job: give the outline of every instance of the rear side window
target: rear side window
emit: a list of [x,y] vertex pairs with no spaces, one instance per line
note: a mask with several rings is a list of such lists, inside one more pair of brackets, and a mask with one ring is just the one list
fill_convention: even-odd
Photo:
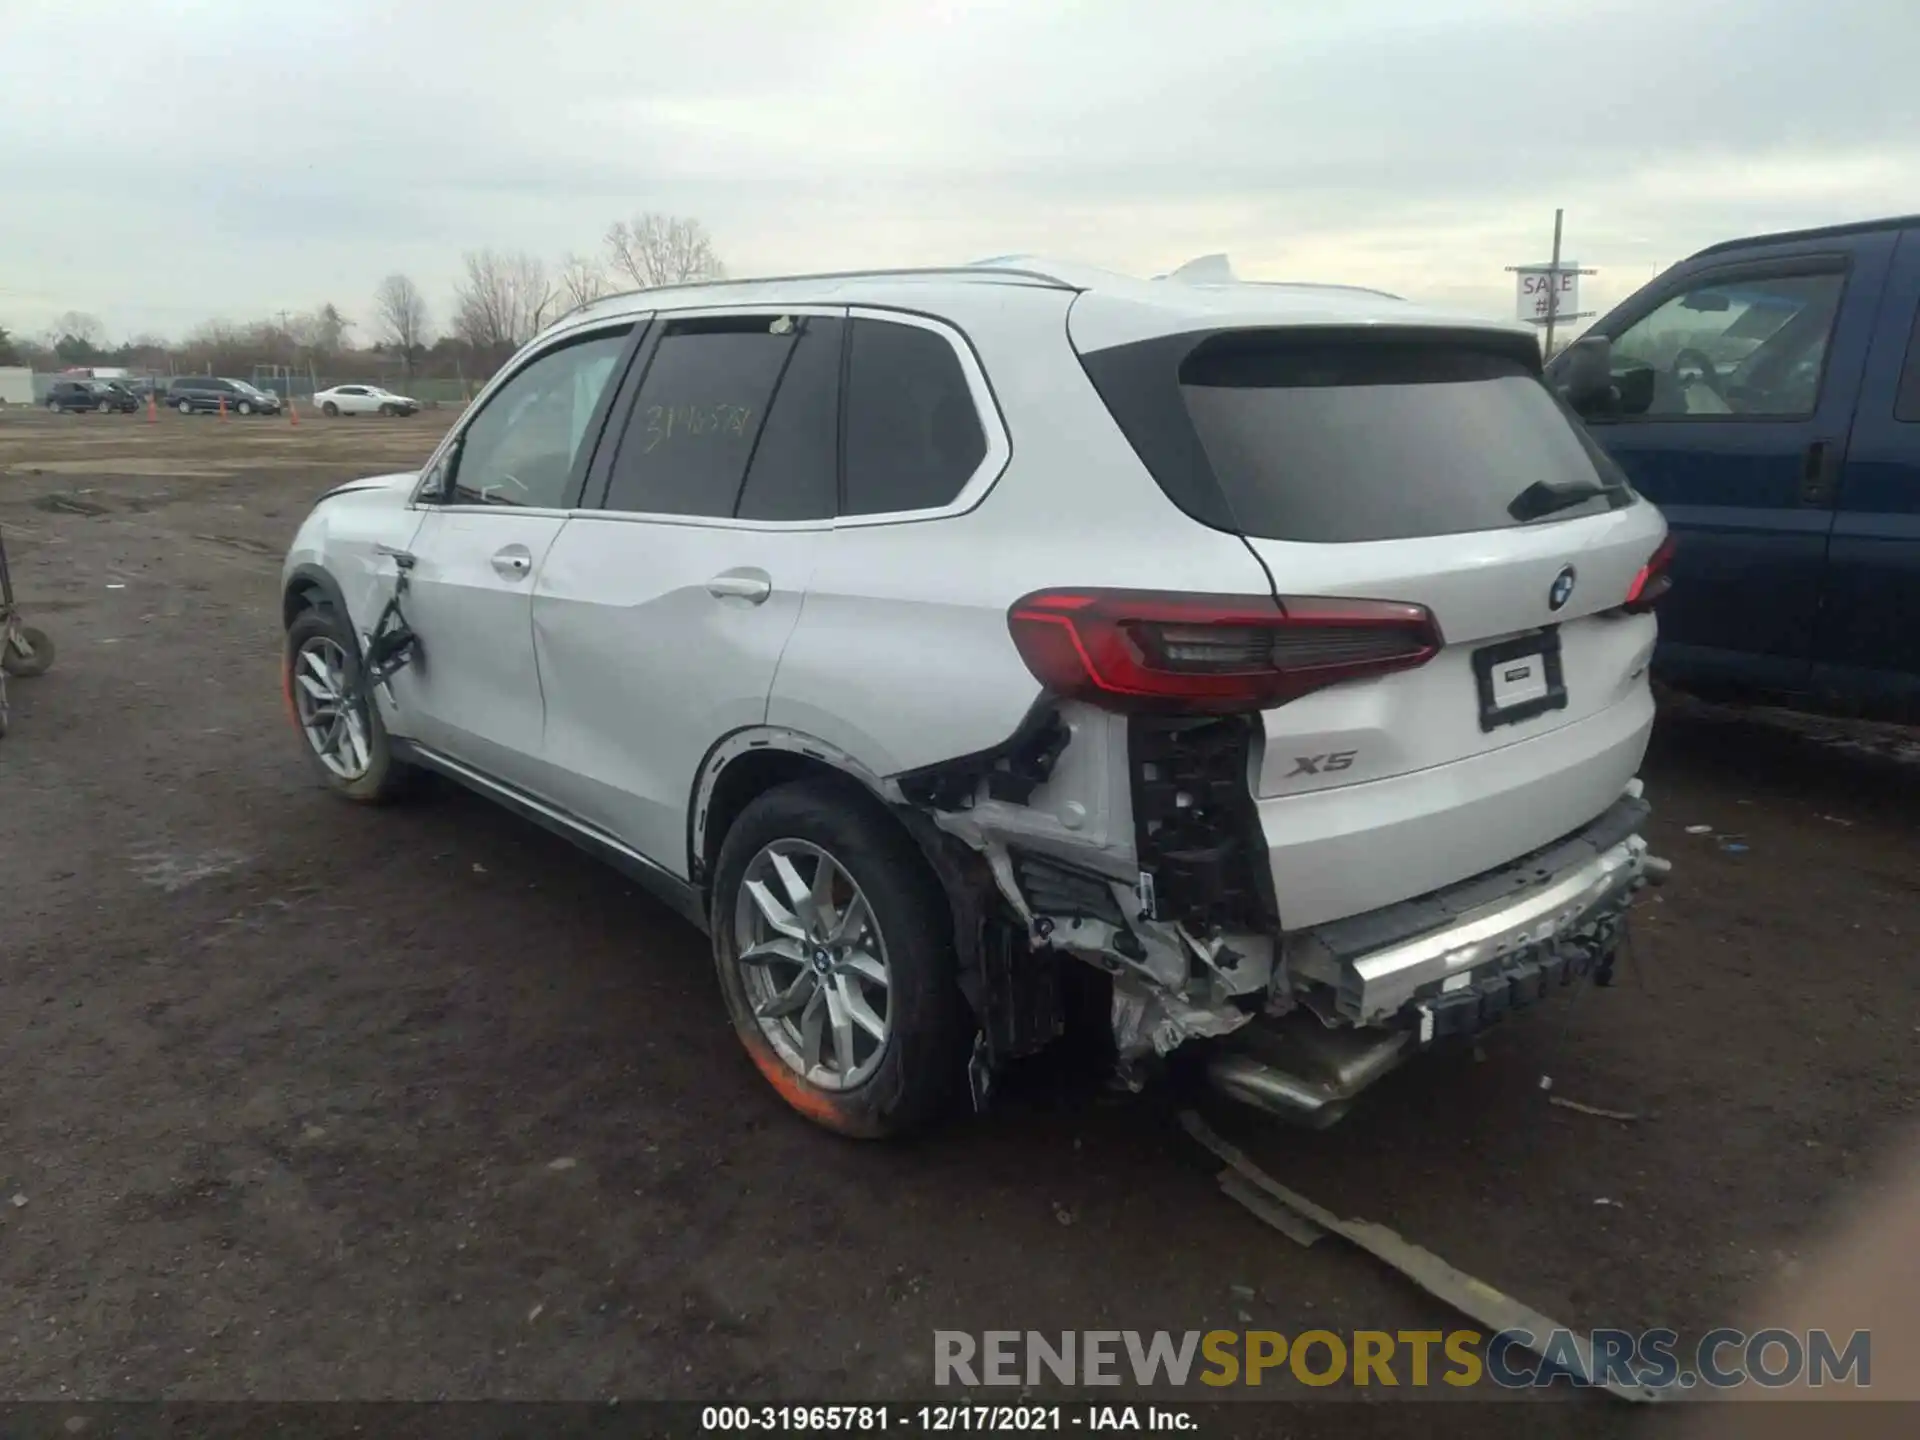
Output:
[[1310,542],[1362,542],[1492,530],[1521,523],[1508,508],[1533,486],[1610,486],[1610,494],[1551,511],[1553,520],[1594,513],[1630,498],[1618,475],[1532,368],[1515,354],[1437,339],[1296,338],[1283,331],[1219,333],[1175,356],[1161,340],[1090,354],[1085,366],[1122,428],[1169,495],[1199,519],[1255,537]]
[[792,349],[758,437],[734,513],[737,518],[771,521],[797,521],[833,518],[836,508],[839,408],[843,340],[847,322],[837,317],[796,317]]
[[987,456],[987,442],[966,376],[951,342],[938,332],[916,325],[863,318],[853,321],[847,384],[844,515],[881,514],[939,508],[953,501]]
[[605,508],[638,513],[732,517],[774,394],[795,347],[795,317],[757,316],[681,320],[666,326],[637,394],[610,476]]

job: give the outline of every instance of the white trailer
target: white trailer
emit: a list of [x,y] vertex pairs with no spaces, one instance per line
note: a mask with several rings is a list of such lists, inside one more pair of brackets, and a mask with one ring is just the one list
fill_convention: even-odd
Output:
[[12,405],[31,406],[35,403],[35,396],[32,370],[28,367],[0,366],[0,405]]

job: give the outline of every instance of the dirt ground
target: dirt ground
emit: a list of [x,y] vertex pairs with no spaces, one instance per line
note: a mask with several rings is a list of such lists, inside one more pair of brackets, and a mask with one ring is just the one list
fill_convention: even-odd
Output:
[[[787,1113],[735,1047],[697,934],[562,843],[456,792],[380,813],[336,803],[311,779],[276,688],[278,559],[312,497],[339,480],[417,463],[444,422],[61,417],[0,411],[0,518],[22,602],[60,648],[52,674],[14,684],[15,724],[0,759],[0,1397],[872,1397],[928,1394],[934,1329],[1451,1328],[1452,1317],[1373,1262],[1332,1242],[1300,1250],[1224,1199],[1165,1096],[1119,1099],[1027,1076],[999,1112],[903,1149],[840,1143]],[[1666,718],[1645,774],[1672,883],[1643,901],[1621,980],[1494,1033],[1478,1055],[1402,1071],[1334,1131],[1304,1135],[1217,1101],[1206,1112],[1276,1176],[1334,1210],[1379,1221],[1570,1324],[1701,1330],[1731,1320],[1749,1288],[1794,1267],[1828,1206],[1851,1195],[1906,1132],[1920,1069],[1920,767],[1762,725],[1693,714]],[[1571,1434],[1616,1428],[1621,1406],[1564,1406]],[[1641,1115],[1621,1124],[1549,1105],[1552,1095]]]

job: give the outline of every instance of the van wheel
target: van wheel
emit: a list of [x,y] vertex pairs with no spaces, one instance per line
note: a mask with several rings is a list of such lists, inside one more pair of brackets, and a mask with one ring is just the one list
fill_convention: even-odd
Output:
[[183,415],[191,414],[192,406],[190,401],[183,398],[177,403],[176,408],[178,412]]
[[328,788],[348,799],[371,804],[397,797],[412,779],[411,768],[394,759],[378,709],[357,694],[361,671],[357,645],[348,627],[329,606],[302,611],[287,630],[283,661],[283,682],[288,708],[313,764]]
[[250,401],[244,400],[240,400],[235,407],[236,413],[241,416],[247,416],[253,414],[253,407]]
[[942,891],[911,842],[865,794],[829,781],[802,781],[773,789],[747,805],[727,834],[716,863],[711,922],[718,981],[736,1032],[757,1068],[792,1108],[829,1130],[862,1139],[902,1136],[939,1118],[962,1089],[972,1021],[957,983],[951,912]]

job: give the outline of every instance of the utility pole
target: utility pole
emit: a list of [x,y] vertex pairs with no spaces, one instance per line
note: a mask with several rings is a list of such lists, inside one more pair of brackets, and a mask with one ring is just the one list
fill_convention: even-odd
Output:
[[1553,342],[1557,313],[1564,210],[1557,207],[1555,213],[1544,335],[1544,354],[1550,358],[1553,354]]
[[[1505,267],[1509,273],[1517,273],[1522,277],[1519,297],[1521,306],[1520,318],[1544,326],[1543,350],[1545,358],[1552,359],[1555,331],[1560,321],[1586,318],[1595,312],[1563,311],[1558,308],[1563,277],[1594,274],[1594,269],[1563,264],[1562,255],[1564,209],[1555,210],[1551,258],[1547,266],[1529,265]],[[1544,299],[1539,298],[1539,291],[1532,292],[1539,310],[1531,316],[1526,312],[1529,297],[1528,280],[1536,277],[1544,281]]]

